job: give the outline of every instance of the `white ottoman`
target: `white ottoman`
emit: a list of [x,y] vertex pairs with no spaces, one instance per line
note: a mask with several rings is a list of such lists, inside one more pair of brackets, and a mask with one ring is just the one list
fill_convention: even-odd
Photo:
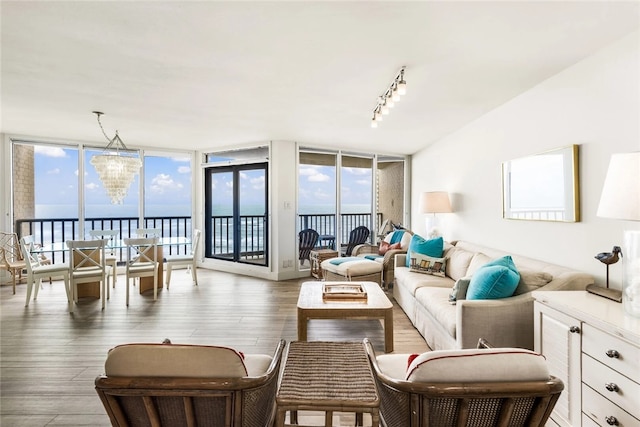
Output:
[[369,281],[377,283],[381,286],[382,280],[382,275],[383,267],[382,263],[358,257],[337,257],[322,261],[321,266],[323,273],[324,279],[328,281]]

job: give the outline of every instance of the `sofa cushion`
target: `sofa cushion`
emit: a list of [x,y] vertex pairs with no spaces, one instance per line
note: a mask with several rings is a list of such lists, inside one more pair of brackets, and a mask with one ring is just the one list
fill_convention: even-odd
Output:
[[540,287],[546,285],[553,280],[553,276],[548,273],[540,271],[519,270],[520,276],[520,280],[516,289],[512,295],[518,295],[536,290]]
[[507,255],[492,261],[484,265],[477,270],[472,277],[467,292],[467,299],[471,300],[486,299],[495,299],[504,298],[512,296],[520,280],[520,276],[511,257]]
[[445,288],[449,293],[454,283],[450,278],[416,273],[411,271],[408,267],[396,267],[394,271],[395,282],[397,286],[400,286],[414,296],[417,289],[424,287],[430,287]]
[[416,303],[424,308],[447,332],[452,337],[456,337],[456,306],[449,303],[448,299],[451,289],[439,287],[422,287],[416,290],[415,295]]
[[[227,347],[173,344],[123,344],[115,347],[109,351],[105,364],[105,372],[107,376],[156,377],[165,377],[234,378],[247,376],[247,369],[240,353]],[[189,363],[185,363],[188,359]]]
[[475,253],[453,246],[446,251],[445,255],[448,259],[446,267],[446,275],[455,281],[467,275],[467,271],[470,263]]
[[481,267],[491,262],[492,260],[491,258],[483,253],[476,253],[472,258],[467,269],[466,276],[471,276]]
[[414,253],[412,257],[411,262],[410,270],[419,273],[434,275],[442,277],[445,277],[446,258],[436,258],[425,255]]
[[410,365],[406,375],[406,380],[432,383],[481,382],[518,381],[538,381],[550,379],[545,357],[532,351],[518,348],[496,348],[494,349],[472,349],[431,351],[419,355]]
[[[331,272],[348,278],[349,277],[365,275],[381,272],[383,267],[381,263],[359,257],[350,257],[346,258],[336,258],[325,260],[321,263],[321,268]],[[342,261],[337,264],[336,265],[335,260]]]
[[469,276],[464,278],[458,279],[455,283],[449,296],[449,303],[455,304],[458,300],[462,300],[466,299],[466,295],[470,281]]
[[443,254],[444,242],[442,237],[427,240],[416,234],[412,236],[408,251],[406,261],[406,267],[410,267],[412,254],[421,254],[437,258],[441,258]]

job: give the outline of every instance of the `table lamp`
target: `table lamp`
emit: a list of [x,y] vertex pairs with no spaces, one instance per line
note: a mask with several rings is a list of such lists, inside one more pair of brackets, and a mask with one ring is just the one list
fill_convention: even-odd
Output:
[[[620,153],[612,155],[603,188],[596,216],[633,221],[640,221],[640,151],[630,153]],[[624,255],[623,264],[622,300],[625,311],[633,316],[640,317],[640,226],[633,229],[625,229],[622,251]]]
[[432,214],[432,216],[427,216],[427,222],[426,227],[428,231],[428,236],[430,239],[438,237],[441,235],[436,216],[437,213],[451,213],[452,211],[448,193],[441,191],[436,191],[434,192],[423,192],[420,197],[420,203],[421,213]]

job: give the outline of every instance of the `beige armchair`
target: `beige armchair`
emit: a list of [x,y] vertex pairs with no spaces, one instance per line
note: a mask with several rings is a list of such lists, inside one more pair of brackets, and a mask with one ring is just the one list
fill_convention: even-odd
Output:
[[[396,230],[386,235],[384,241],[388,243],[398,241],[400,248],[392,249],[388,249],[383,255],[379,255],[380,245],[363,244],[355,246],[352,252],[352,256],[362,257],[374,260],[383,264],[383,287],[388,287],[394,280],[394,274],[395,264],[394,259],[396,254],[403,254],[407,252],[411,238],[414,234],[409,230]],[[395,237],[394,233],[402,233]]]
[[105,364],[105,374],[96,378],[95,387],[113,426],[129,427],[142,426],[209,426],[254,427],[271,426],[275,417],[275,399],[282,356],[285,342],[280,340],[273,355],[247,354],[243,355],[232,349],[225,347],[171,344],[127,344],[116,347],[110,351]]
[[527,350],[514,348],[494,348],[432,351],[418,355],[410,360],[408,354],[388,354],[376,356],[371,343],[365,338],[365,346],[379,391],[381,419],[386,427],[406,427],[501,426],[531,426],[544,427],[564,387],[562,381],[549,375],[544,356]]

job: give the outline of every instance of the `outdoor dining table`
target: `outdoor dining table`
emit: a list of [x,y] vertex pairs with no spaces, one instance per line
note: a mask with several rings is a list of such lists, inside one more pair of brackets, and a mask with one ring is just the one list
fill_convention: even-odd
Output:
[[[158,268],[157,285],[159,290],[163,288],[164,278],[163,265],[164,253],[163,246],[182,246],[191,244],[191,239],[186,237],[163,237],[158,239],[157,255],[159,264]],[[54,242],[52,243],[43,245],[34,249],[34,252],[40,253],[59,252],[63,252],[69,250],[65,242]],[[100,291],[99,282],[84,285],[78,289],[78,297],[93,297],[100,298]],[[141,277],[139,285],[139,291],[141,294],[154,288],[153,277]],[[121,249],[125,249],[126,245],[122,239],[111,239],[106,247],[106,251]]]

